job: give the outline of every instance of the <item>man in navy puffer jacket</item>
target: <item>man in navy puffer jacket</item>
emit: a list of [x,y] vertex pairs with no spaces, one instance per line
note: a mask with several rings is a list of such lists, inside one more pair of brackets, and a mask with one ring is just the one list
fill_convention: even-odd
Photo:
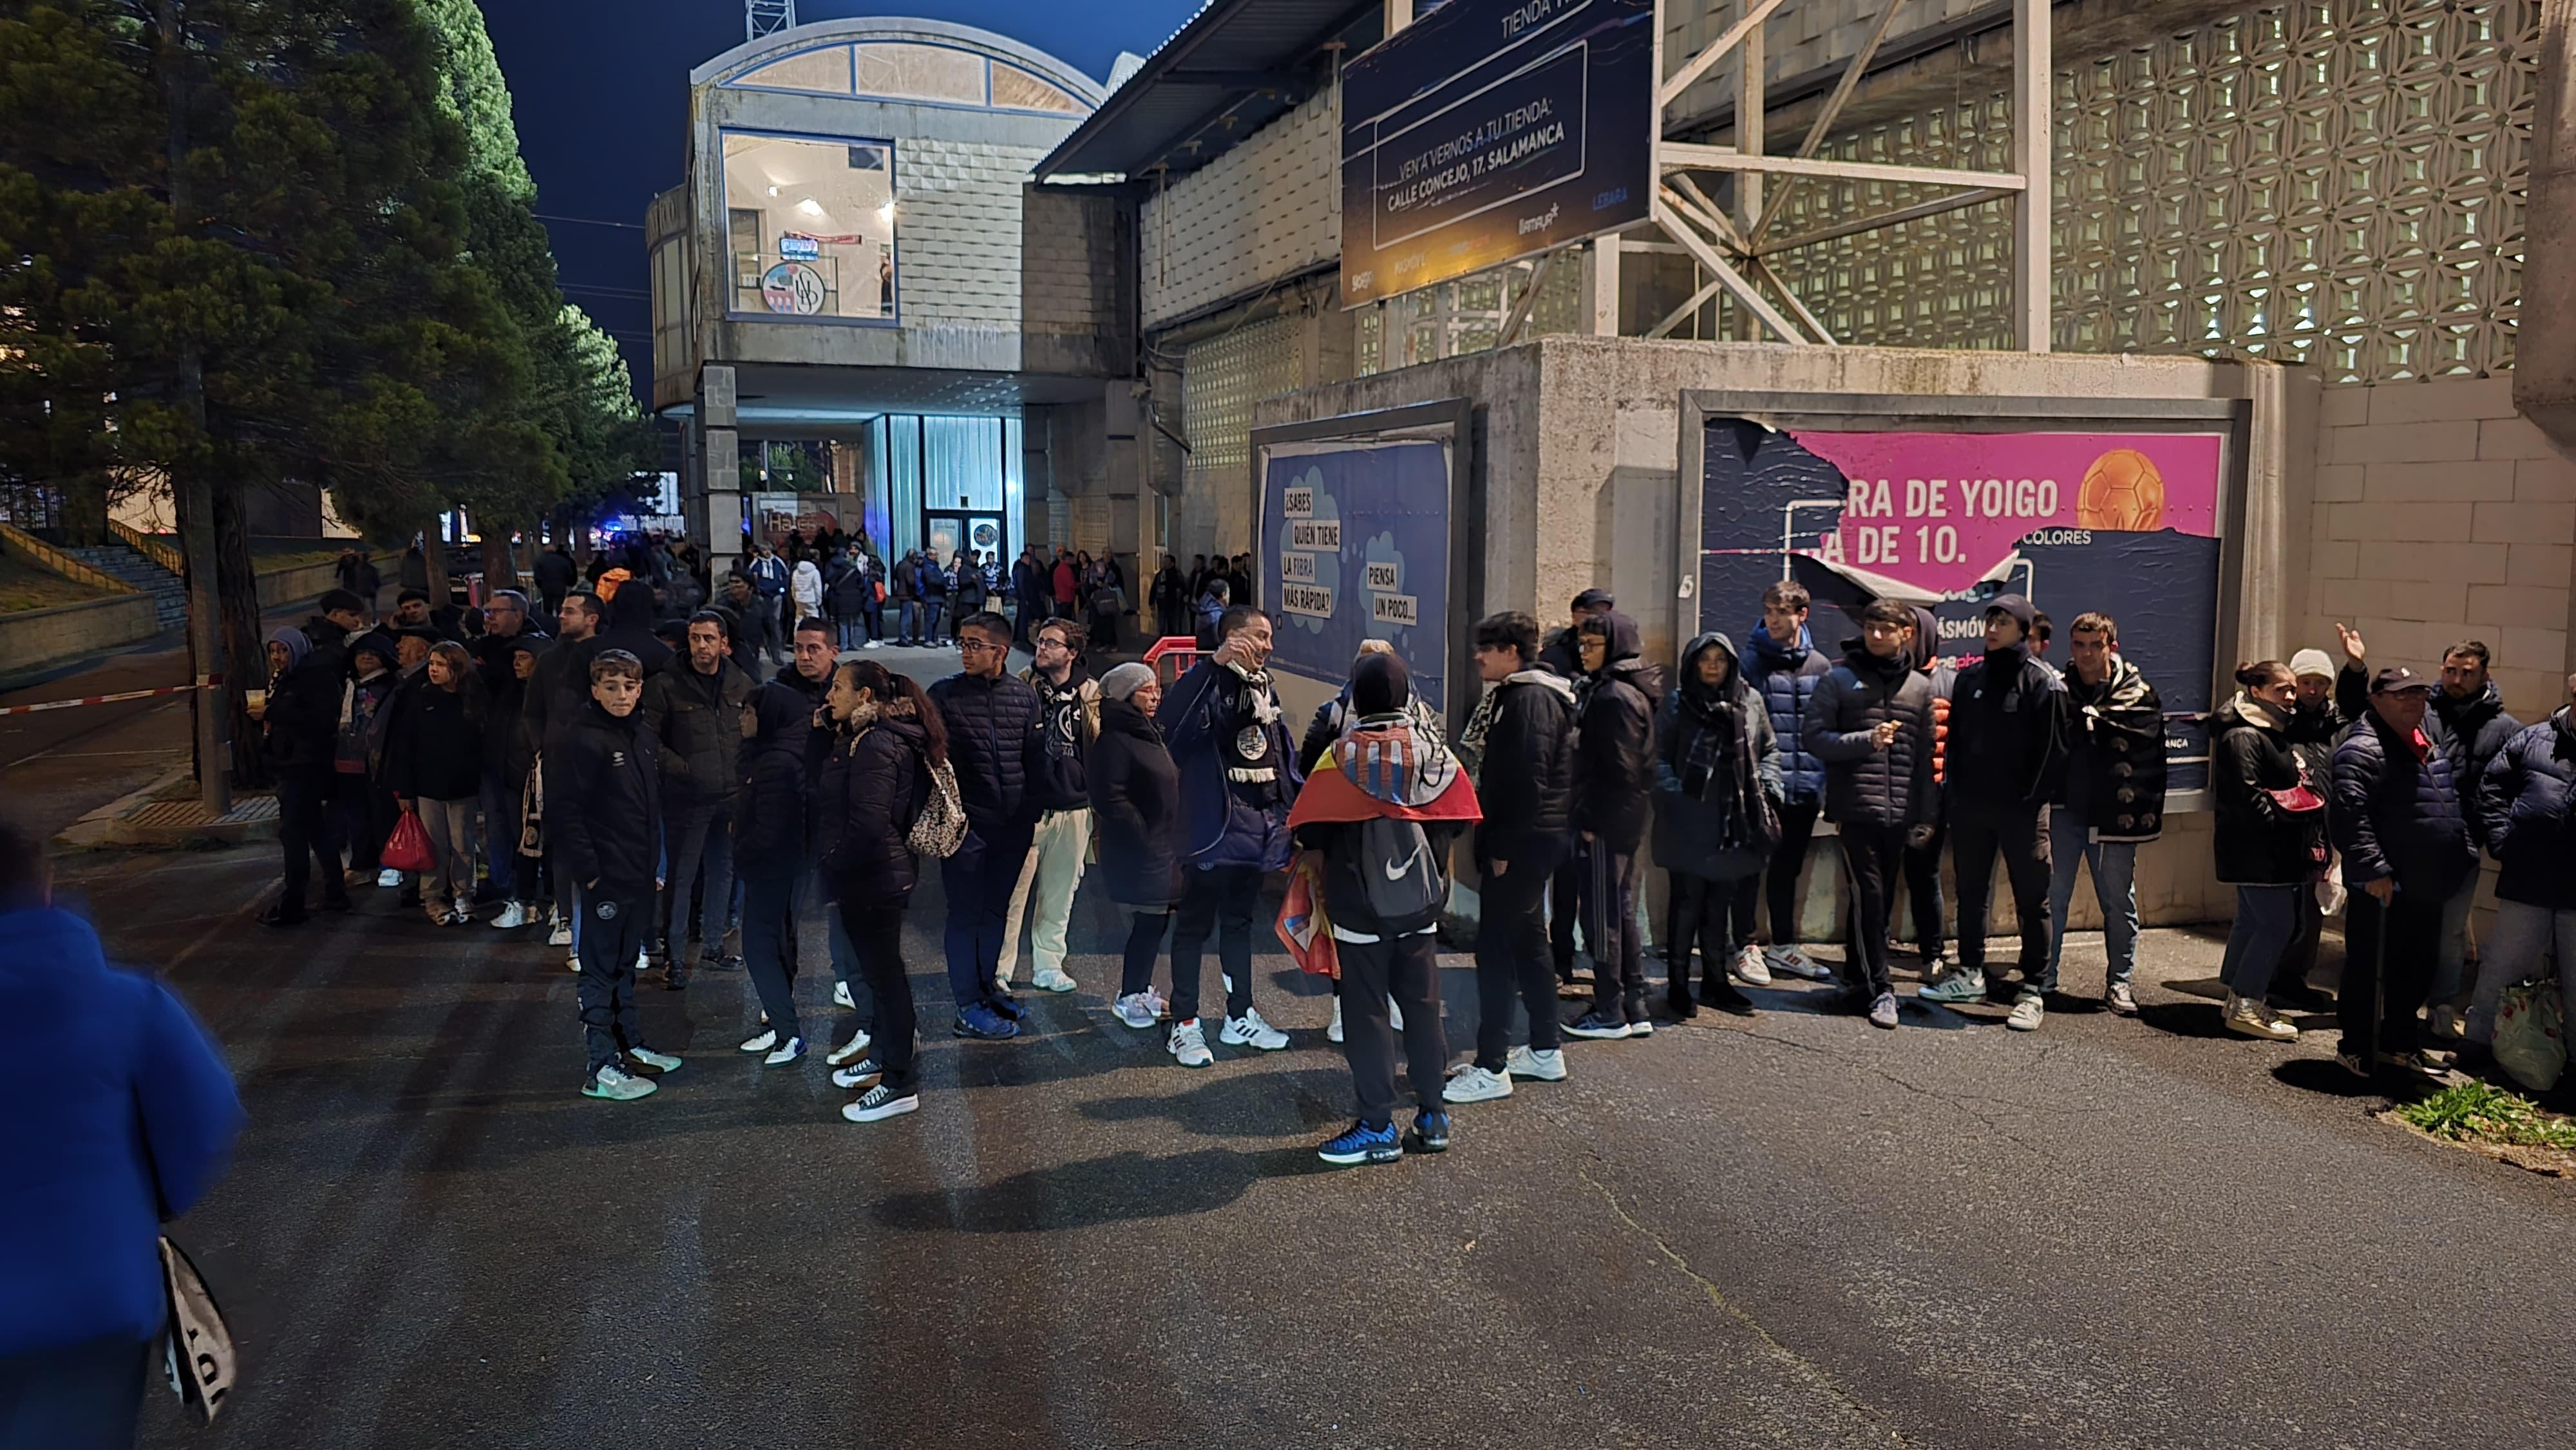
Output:
[[1003,1040],[1017,1036],[1023,1010],[996,986],[996,977],[1009,900],[1033,841],[1039,803],[1029,784],[1046,767],[1042,702],[1033,687],[1005,672],[1011,633],[1007,619],[986,611],[961,620],[957,630],[962,671],[930,686],[927,695],[942,719],[968,829],[960,850],[941,865],[947,906],[945,947],[949,976],[957,1010],[956,1035]]
[[[1815,689],[1833,668],[1833,661],[1812,647],[1807,626],[1811,600],[1805,587],[1783,580],[1770,586],[1763,595],[1763,624],[1750,635],[1743,665],[1746,679],[1762,697],[1779,744],[1779,763],[1786,794],[1779,808],[1781,837],[1763,876],[1747,876],[1738,886],[1732,912],[1735,940],[1746,945],[1734,967],[1739,977],[1755,985],[1769,982],[1771,966],[1811,980],[1830,980],[1831,971],[1811,961],[1800,948],[1799,885],[1825,792],[1825,762],[1804,748],[1804,728]],[[1767,894],[1771,931],[1769,953],[1754,948],[1757,899]]]
[[2329,827],[2351,895],[2346,928],[2347,960],[2337,1005],[2343,1037],[2338,1059],[2365,1078],[2383,1064],[2405,1073],[2439,1079],[2440,1064],[2418,1051],[2418,1011],[2424,1003],[2436,963],[2444,905],[2477,864],[2453,777],[2454,750],[2448,729],[2427,707],[2431,684],[2402,666],[2378,670],[2369,695],[2370,711],[2349,730],[2333,755]]
[[0,1442],[76,1450],[131,1446],[152,1343],[164,1323],[164,1295],[157,1246],[160,1223],[197,1203],[220,1174],[244,1118],[232,1080],[216,1046],[175,996],[150,977],[107,966],[95,930],[73,913],[53,905],[42,839],[0,824],[0,1087],[13,1107],[0,1122],[0,1151],[11,1169],[0,1189]]
[[[2576,822],[2569,809],[2576,801],[2576,707],[2563,706],[2544,721],[2517,732],[2485,768],[2477,789],[2484,843],[2502,865],[2496,885],[2497,916],[2484,946],[2465,1031],[2469,1041],[2483,1048],[2492,1042],[2494,1021],[2505,987],[2540,973],[2542,956],[2555,948],[2562,999],[2576,1008]],[[2569,676],[2570,693],[2576,693],[2576,676]]]

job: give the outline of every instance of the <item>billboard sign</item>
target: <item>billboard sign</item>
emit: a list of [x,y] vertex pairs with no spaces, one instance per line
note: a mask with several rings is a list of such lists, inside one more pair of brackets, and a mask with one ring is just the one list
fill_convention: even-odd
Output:
[[1341,286],[1345,306],[1357,306],[1550,250],[1647,219],[1654,190],[1654,6],[1650,0],[1452,0],[1347,65],[1343,78],[1343,238]]
[[1794,577],[1814,594],[1810,642],[1831,657],[1858,631],[1850,616],[1870,598],[1889,597],[1926,608],[1935,616],[1939,659],[1956,667],[1980,656],[1985,602],[2002,593],[2023,593],[2057,622],[2050,662],[2063,666],[2066,625],[2079,613],[2098,610],[2117,622],[2122,655],[2143,669],[2165,704],[2172,789],[2194,790],[2206,783],[2207,744],[2191,718],[2212,709],[2221,598],[2221,521],[2231,458],[2224,424],[2177,430],[2094,430],[2037,422],[2025,432],[1774,428],[1737,416],[1706,418],[1698,607],[1701,628],[1748,632],[1760,619],[1760,595],[1771,582]]

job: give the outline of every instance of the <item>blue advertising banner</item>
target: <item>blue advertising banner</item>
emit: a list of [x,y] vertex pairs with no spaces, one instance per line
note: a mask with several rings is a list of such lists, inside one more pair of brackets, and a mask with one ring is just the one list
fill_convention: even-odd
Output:
[[1452,0],[1347,65],[1343,78],[1343,305],[1362,305],[1644,221],[1652,209],[1655,89],[1652,0]]
[[1417,693],[1444,712],[1450,648],[1451,445],[1436,439],[1392,438],[1366,441],[1325,440],[1264,446],[1258,559],[1260,599],[1276,616],[1273,668],[1339,687],[1364,639],[1387,639],[1407,664]]

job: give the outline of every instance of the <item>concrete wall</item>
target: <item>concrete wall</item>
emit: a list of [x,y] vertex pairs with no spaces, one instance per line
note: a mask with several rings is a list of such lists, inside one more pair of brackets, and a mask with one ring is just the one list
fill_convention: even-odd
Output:
[[0,614],[0,675],[41,667],[148,640],[159,633],[152,597],[142,594],[131,594],[74,604]]
[[1338,89],[1326,89],[1262,128],[1235,149],[1144,202],[1140,216],[1140,286],[1144,324],[1150,329],[1190,316],[1270,283],[1336,262],[1340,243],[1340,118]]
[[1137,306],[1135,283],[1135,206],[1126,195],[1112,191],[1031,185],[1024,190],[1021,212],[1023,361],[1032,372],[1124,378],[1134,373]]

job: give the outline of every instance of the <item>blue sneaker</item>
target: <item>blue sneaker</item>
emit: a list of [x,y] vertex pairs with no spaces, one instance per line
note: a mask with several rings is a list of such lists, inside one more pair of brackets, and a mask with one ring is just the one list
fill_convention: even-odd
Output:
[[990,1040],[1008,1040],[1020,1034],[1018,1023],[1003,1018],[988,1005],[978,1002],[969,1005],[960,1011],[952,1027],[954,1036]]
[[1008,994],[997,994],[988,1001],[989,1008],[998,1016],[1014,1023],[1025,1020],[1029,1010]]
[[1341,1166],[1393,1162],[1401,1159],[1403,1148],[1392,1122],[1374,1128],[1363,1122],[1355,1122],[1351,1128],[1318,1148],[1318,1155],[1323,1161]]
[[1419,1112],[1403,1145],[1407,1151],[1423,1153],[1437,1153],[1445,1151],[1449,1145],[1450,1117],[1449,1113],[1425,1110]]

